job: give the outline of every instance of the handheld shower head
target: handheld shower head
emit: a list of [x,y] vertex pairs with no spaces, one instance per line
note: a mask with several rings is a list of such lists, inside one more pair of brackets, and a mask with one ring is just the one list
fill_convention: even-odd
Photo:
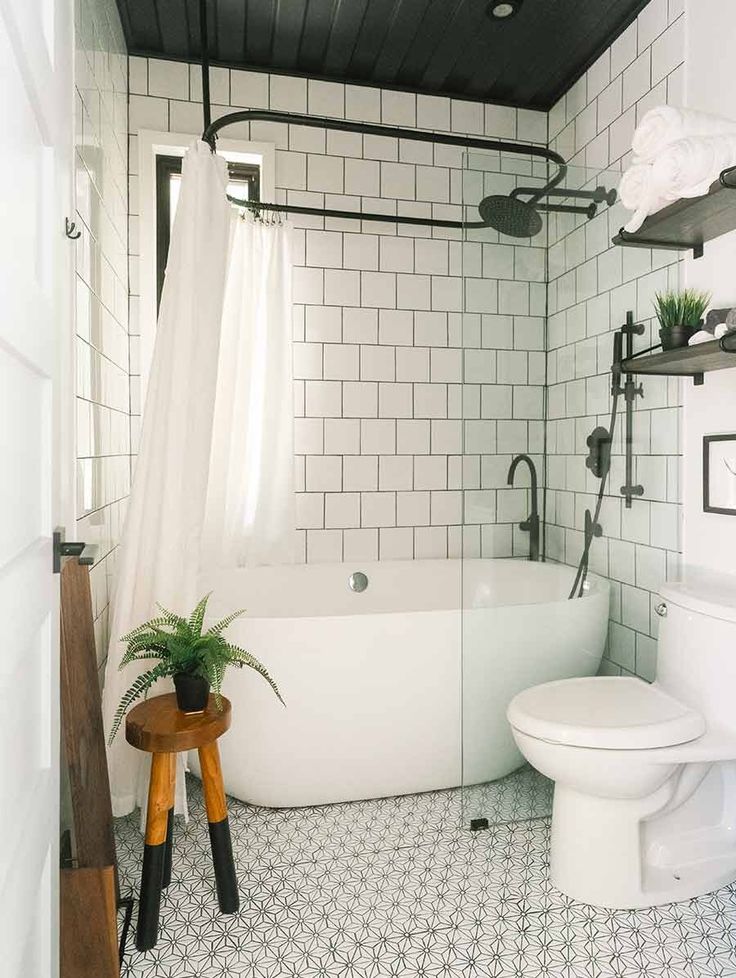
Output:
[[538,212],[532,204],[522,201],[516,197],[497,195],[492,195],[482,199],[478,206],[481,217],[485,223],[501,233],[515,238],[529,238],[534,236],[542,230],[542,220]]

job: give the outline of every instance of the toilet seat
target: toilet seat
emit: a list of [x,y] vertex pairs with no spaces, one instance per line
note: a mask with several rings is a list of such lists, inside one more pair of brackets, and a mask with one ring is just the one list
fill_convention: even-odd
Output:
[[700,714],[655,686],[634,678],[616,677],[589,677],[556,681],[529,688],[516,696],[509,706],[507,716],[512,727],[531,737],[553,743],[581,747],[615,750],[631,750],[666,747],[686,743],[702,736],[706,729],[705,721]]

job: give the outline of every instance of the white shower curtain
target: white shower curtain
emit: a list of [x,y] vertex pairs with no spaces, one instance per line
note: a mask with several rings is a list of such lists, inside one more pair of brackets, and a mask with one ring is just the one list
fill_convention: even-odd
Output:
[[288,226],[265,224],[246,212],[235,222],[222,318],[221,347],[203,547],[203,564],[251,566],[292,562],[294,549],[293,438],[291,316],[291,267]]
[[[123,648],[120,637],[156,612],[156,603],[187,614],[198,600],[197,581],[204,557],[218,564],[290,560],[293,535],[292,506],[290,271],[286,228],[265,227],[249,218],[242,220],[226,199],[227,165],[202,142],[196,142],[184,157],[181,190],[173,229],[143,420],[143,430],[121,546],[103,698],[104,725],[109,732],[119,700],[145,666],[135,662],[118,671]],[[121,729],[108,753],[113,810],[117,817],[145,805],[149,758],[127,745]],[[183,777],[177,779],[176,811],[187,811]]]

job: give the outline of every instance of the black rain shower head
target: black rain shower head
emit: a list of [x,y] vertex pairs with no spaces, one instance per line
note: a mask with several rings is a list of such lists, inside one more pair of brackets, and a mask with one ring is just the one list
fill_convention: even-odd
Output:
[[492,227],[500,233],[517,238],[529,238],[534,236],[542,230],[542,218],[533,205],[520,200],[515,197],[500,195],[492,195],[482,199],[478,206],[481,217],[486,224]]

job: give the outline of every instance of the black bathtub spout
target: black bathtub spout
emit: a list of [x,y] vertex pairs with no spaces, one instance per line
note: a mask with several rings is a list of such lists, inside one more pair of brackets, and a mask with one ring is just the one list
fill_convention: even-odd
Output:
[[536,468],[530,456],[526,454],[519,454],[513,459],[508,472],[507,484],[513,486],[515,473],[518,466],[522,462],[526,463],[530,471],[531,483],[531,512],[526,520],[520,521],[519,528],[530,533],[530,542],[529,559],[533,561],[539,561],[540,523],[538,511],[538,484]]

